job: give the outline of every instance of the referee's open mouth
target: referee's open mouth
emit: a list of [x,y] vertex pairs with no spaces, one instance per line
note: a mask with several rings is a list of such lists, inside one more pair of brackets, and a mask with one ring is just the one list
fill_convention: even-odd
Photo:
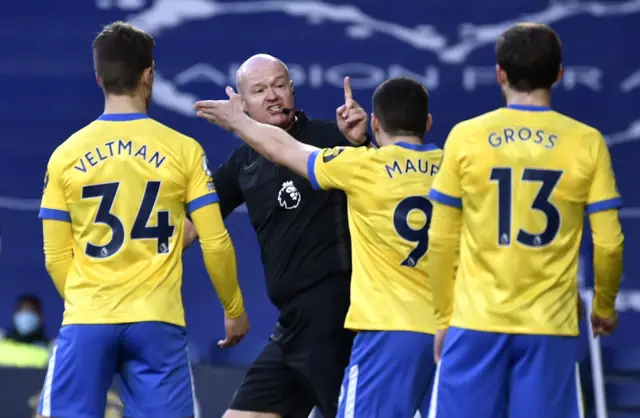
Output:
[[284,108],[282,104],[279,104],[275,105],[271,105],[267,107],[267,111],[268,111],[273,114],[283,113],[283,108]]

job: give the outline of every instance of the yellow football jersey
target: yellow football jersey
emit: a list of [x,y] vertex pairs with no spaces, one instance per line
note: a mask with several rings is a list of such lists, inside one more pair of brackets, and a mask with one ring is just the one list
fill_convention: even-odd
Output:
[[427,282],[425,255],[428,244],[427,234],[432,206],[426,196],[437,171],[442,157],[442,150],[431,144],[417,145],[399,142],[379,149],[341,147],[313,152],[309,159],[308,170],[311,183],[315,188],[344,190],[347,196],[349,225],[352,243],[352,261],[351,303],[345,322],[345,328],[357,330],[396,330],[435,333],[435,324]]
[[494,332],[560,335],[573,336],[578,334],[577,301],[577,275],[579,251],[585,214],[620,207],[622,202],[616,186],[608,149],[601,134],[595,129],[545,107],[523,106],[508,106],[456,125],[446,142],[442,166],[429,194],[431,199],[440,203],[462,208],[460,260],[454,287],[454,305],[450,325],[470,329]]
[[182,273],[183,227],[187,210],[192,211],[218,201],[203,149],[197,142],[141,114],[106,114],[74,134],[54,151],[48,164],[47,177],[39,218],[71,222],[73,241],[73,262],[64,285],[65,310],[63,324],[84,323],[124,323],[148,321],[160,321],[185,326],[181,295]]

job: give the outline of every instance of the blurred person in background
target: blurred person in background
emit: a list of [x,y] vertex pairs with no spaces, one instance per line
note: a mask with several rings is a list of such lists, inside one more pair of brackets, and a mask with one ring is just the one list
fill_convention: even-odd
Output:
[[35,295],[22,295],[17,299],[16,306],[13,316],[13,326],[0,342],[0,366],[11,367],[21,367],[46,368],[50,353],[48,345],[49,343],[45,335],[41,302]]
[[[342,191],[315,191],[308,180],[285,167],[268,161],[244,143],[212,174],[224,218],[245,202],[251,223],[256,231],[261,250],[269,299],[280,311],[277,324],[269,341],[251,367],[232,401],[224,418],[257,417],[306,417],[316,404],[325,418],[335,417],[342,378],[349,359],[354,333],[343,328],[349,305],[351,269],[351,246],[348,226],[346,197]],[[367,113],[353,100],[349,80],[345,78],[345,103],[336,110],[337,121],[313,119],[296,108],[293,83],[285,63],[271,56],[262,54],[251,57],[241,65],[236,76],[236,84],[247,114],[256,121],[284,129],[298,141],[321,148],[341,146],[367,146],[371,141],[367,133]],[[191,240],[196,237],[192,230]]]

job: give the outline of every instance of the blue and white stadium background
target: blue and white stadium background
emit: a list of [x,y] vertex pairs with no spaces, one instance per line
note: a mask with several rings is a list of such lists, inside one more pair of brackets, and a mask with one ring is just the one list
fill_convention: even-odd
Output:
[[[565,50],[565,78],[554,90],[554,108],[597,127],[608,137],[618,182],[627,206],[622,213],[626,239],[625,276],[619,302],[622,323],[616,336],[602,340],[605,370],[640,370],[640,256],[640,195],[637,191],[640,161],[640,54],[636,53],[640,34],[640,0],[591,1],[583,0],[495,0],[487,3],[470,0],[365,0],[303,1],[115,0],[27,1],[5,0],[0,11],[0,122],[0,219],[3,245],[0,255],[0,327],[9,327],[14,298],[23,292],[37,293],[44,301],[49,335],[56,335],[63,306],[43,267],[40,223],[36,216],[47,159],[54,148],[75,130],[94,119],[101,111],[103,97],[95,84],[91,58],[91,42],[101,25],[117,19],[126,19],[157,36],[157,77],[151,116],[201,141],[213,165],[222,162],[238,144],[238,140],[194,117],[191,104],[198,98],[221,98],[239,63],[254,53],[267,52],[287,61],[296,85],[297,105],[314,117],[332,118],[343,97],[341,89],[343,76],[350,75],[356,99],[369,109],[372,89],[385,78],[403,74],[418,78],[431,90],[434,127],[428,138],[441,146],[449,129],[459,121],[502,105],[502,100],[494,78],[493,42],[502,31],[517,21],[536,21],[552,24],[561,36]],[[246,365],[260,349],[273,324],[276,313],[265,297],[262,272],[255,236],[241,209],[227,220],[240,259],[240,275],[253,328],[243,345],[226,353],[210,348],[222,332],[221,313],[196,248],[186,254],[184,297],[193,349],[202,361],[219,365]],[[608,378],[609,406],[640,402],[640,385]],[[583,276],[587,285],[590,280],[590,251],[585,243]]]

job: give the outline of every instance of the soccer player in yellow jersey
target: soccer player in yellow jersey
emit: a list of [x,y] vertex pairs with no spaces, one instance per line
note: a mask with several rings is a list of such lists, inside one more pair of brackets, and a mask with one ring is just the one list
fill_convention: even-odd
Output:
[[211,176],[203,149],[197,142],[151,119],[146,115],[153,83],[153,37],[127,24],[116,22],[106,27],[95,39],[93,49],[97,80],[106,96],[104,115],[74,134],[55,150],[49,161],[40,213],[43,223],[46,267],[65,302],[64,318],[51,358],[38,410],[41,417],[96,417],[104,415],[106,396],[115,375],[120,377],[120,395],[126,407],[126,417],[182,418],[194,415],[192,384],[188,362],[184,312],[181,298],[183,229],[186,213],[190,212],[201,241],[206,267],[225,309],[227,338],[221,345],[232,346],[248,331],[248,324],[238,283],[233,246],[222,221]]
[[[621,277],[623,237],[617,211],[622,205],[612,170],[609,152],[600,131],[552,110],[550,90],[562,75],[560,40],[554,31],[546,25],[520,24],[504,32],[496,43],[497,76],[508,106],[455,125],[446,142],[443,162],[428,196],[435,202],[429,234],[428,269],[438,327],[435,355],[440,359],[430,418],[582,418],[577,367],[578,304],[577,268],[585,214],[589,216],[594,240],[595,295],[591,325],[596,335],[611,332],[617,323],[614,304]],[[452,275],[458,240],[460,240],[460,262],[454,282]],[[438,346],[446,331],[442,353]]]
[[343,189],[347,196],[353,259],[350,308],[345,321],[345,327],[357,331],[349,365],[345,373],[338,416],[372,418],[413,417],[418,408],[426,416],[429,399],[428,395],[435,367],[432,355],[435,326],[426,271],[427,231],[433,206],[426,197],[442,157],[442,151],[432,144],[422,141],[431,124],[428,108],[428,92],[419,82],[406,78],[395,78],[382,83],[374,93],[371,127],[380,149],[343,147],[320,149],[297,141],[282,129],[259,123],[244,114],[242,100],[228,87],[229,101],[201,101],[195,105],[200,115],[239,135],[254,149],[268,159],[287,166],[298,174],[307,178],[316,189]]

